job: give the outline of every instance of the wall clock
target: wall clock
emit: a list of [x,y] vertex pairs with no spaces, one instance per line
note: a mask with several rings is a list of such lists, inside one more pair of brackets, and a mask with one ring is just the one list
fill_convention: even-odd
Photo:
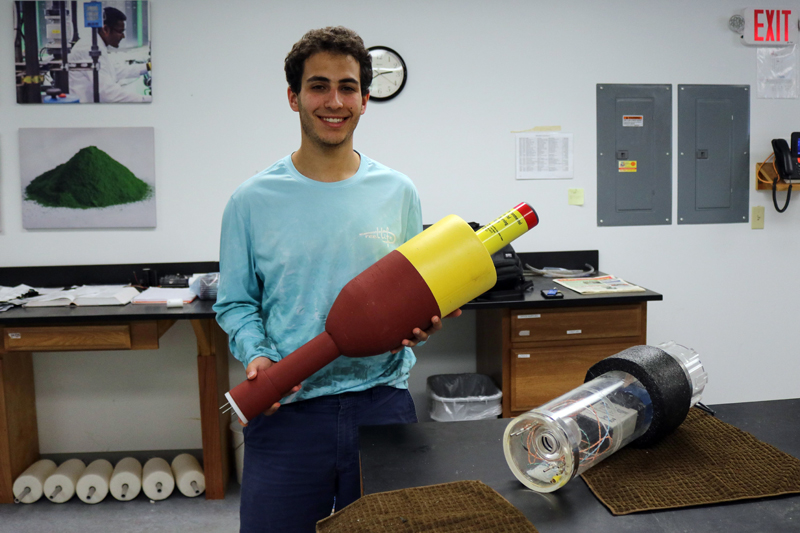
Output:
[[391,99],[398,95],[403,89],[407,80],[407,68],[405,63],[401,56],[395,51],[390,48],[383,46],[374,46],[367,49],[372,59],[373,79],[370,88],[370,100],[386,101]]

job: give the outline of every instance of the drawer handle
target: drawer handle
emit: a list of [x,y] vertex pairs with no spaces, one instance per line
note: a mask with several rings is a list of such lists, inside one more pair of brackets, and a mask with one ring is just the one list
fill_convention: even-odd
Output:
[[21,333],[17,332],[9,332],[8,334],[9,338],[14,339],[21,339]]
[[519,332],[519,336],[530,336],[530,331],[528,330],[522,330]]
[[519,319],[528,319],[541,318],[541,314],[523,314],[516,317]]
[[528,355],[527,353],[525,354],[518,354],[517,357],[521,359],[526,359],[531,357],[529,353]]
[[581,334],[582,332],[582,330],[578,329],[574,330],[567,330],[566,333],[568,335]]

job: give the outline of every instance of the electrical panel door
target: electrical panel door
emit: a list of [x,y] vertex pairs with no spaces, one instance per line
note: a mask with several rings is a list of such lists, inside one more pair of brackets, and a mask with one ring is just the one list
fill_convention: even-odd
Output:
[[671,223],[672,169],[671,143],[672,139],[672,85],[597,84],[597,226],[657,225]]
[[749,179],[749,86],[697,85],[678,85],[678,224],[689,224],[747,222],[749,201],[748,183]]

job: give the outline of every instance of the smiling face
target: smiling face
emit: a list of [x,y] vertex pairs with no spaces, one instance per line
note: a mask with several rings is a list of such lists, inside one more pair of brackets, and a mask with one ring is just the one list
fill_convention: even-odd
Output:
[[320,148],[328,149],[342,147],[352,150],[352,137],[360,117],[365,111],[369,95],[362,96],[359,81],[359,64],[352,56],[319,52],[309,57],[305,62],[300,93],[296,94],[289,87],[288,95],[291,108],[300,114],[303,144],[309,142]]

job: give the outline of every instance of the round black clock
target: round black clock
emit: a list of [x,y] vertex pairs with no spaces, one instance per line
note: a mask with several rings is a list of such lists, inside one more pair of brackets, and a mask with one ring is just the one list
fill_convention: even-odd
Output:
[[407,68],[405,63],[401,56],[395,51],[385,46],[373,46],[368,49],[370,55],[372,59],[373,79],[370,87],[370,100],[385,101],[392,99],[400,93],[406,84],[407,78]]

